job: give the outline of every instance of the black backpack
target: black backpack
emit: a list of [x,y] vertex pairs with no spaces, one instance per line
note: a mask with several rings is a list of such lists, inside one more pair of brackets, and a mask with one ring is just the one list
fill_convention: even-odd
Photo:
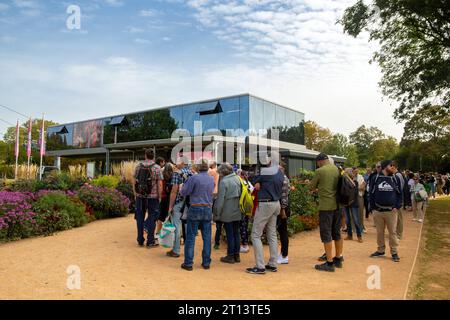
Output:
[[135,185],[136,192],[139,196],[144,197],[146,197],[150,196],[152,190],[153,184],[152,185],[153,179],[153,175],[152,170],[155,164],[153,164],[149,166],[143,165],[145,164],[140,164]]
[[345,174],[339,177],[337,189],[337,200],[339,204],[345,206],[349,206],[353,204],[357,199],[356,198],[357,190],[357,186],[353,180]]

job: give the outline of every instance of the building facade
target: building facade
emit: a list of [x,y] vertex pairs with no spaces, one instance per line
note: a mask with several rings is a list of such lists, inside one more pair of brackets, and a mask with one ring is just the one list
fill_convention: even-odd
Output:
[[180,141],[173,139],[174,135],[189,136],[194,140],[197,136],[210,136],[212,141],[218,144],[213,153],[224,147],[225,142],[240,137],[245,139],[245,145],[236,144],[231,151],[240,155],[240,160],[248,157],[252,145],[261,145],[261,137],[267,147],[276,138],[283,156],[291,168],[289,174],[294,175],[299,168],[314,169],[316,152],[305,148],[304,125],[305,117],[303,113],[248,94],[240,95],[178,105],[138,112],[73,123],[69,123],[47,128],[47,155],[57,157],[82,158],[102,162],[103,173],[109,173],[111,162],[141,159],[145,148],[154,148],[158,156],[170,158],[170,150]]

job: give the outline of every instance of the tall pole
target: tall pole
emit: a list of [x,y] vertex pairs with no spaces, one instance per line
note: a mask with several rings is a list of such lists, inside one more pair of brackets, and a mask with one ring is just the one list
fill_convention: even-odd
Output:
[[17,180],[18,176],[18,168],[19,150],[19,137],[20,133],[19,120],[17,120],[16,133],[16,137],[15,154],[16,159],[15,170],[15,180]]
[[28,134],[27,149],[27,178],[30,179],[30,168],[31,152],[31,148],[32,130],[32,119],[30,118],[28,130]]
[[42,173],[43,161],[43,157],[45,154],[45,129],[44,118],[44,114],[42,117],[42,123],[41,132],[41,136],[40,157],[40,165],[39,176],[39,180],[42,180],[42,176],[43,172]]

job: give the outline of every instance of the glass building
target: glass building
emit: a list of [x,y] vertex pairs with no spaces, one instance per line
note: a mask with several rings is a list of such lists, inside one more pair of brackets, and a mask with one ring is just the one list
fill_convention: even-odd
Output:
[[[172,106],[145,111],[49,127],[47,131],[47,155],[58,157],[81,157],[99,161],[106,156],[106,167],[103,171],[109,172],[109,164],[111,160],[139,159],[142,155],[144,148],[154,147],[158,154],[166,157],[172,145],[171,140],[173,132],[193,137],[199,135],[253,137],[257,136],[269,139],[273,138],[274,129],[278,129],[280,148],[288,158],[294,158],[294,152],[301,153],[295,160],[295,170],[302,168],[314,169],[315,162],[308,158],[315,156],[316,152],[309,153],[304,146],[305,142],[304,131],[304,114],[293,109],[247,94],[240,95]],[[196,121],[201,121],[201,128],[195,128]]]

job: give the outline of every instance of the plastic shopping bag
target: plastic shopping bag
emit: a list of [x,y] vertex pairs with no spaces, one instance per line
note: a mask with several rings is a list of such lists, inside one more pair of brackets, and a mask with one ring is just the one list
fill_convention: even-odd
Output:
[[162,229],[159,236],[159,244],[165,248],[169,248],[169,249],[173,248],[175,237],[175,226],[167,219],[164,223],[162,227]]

